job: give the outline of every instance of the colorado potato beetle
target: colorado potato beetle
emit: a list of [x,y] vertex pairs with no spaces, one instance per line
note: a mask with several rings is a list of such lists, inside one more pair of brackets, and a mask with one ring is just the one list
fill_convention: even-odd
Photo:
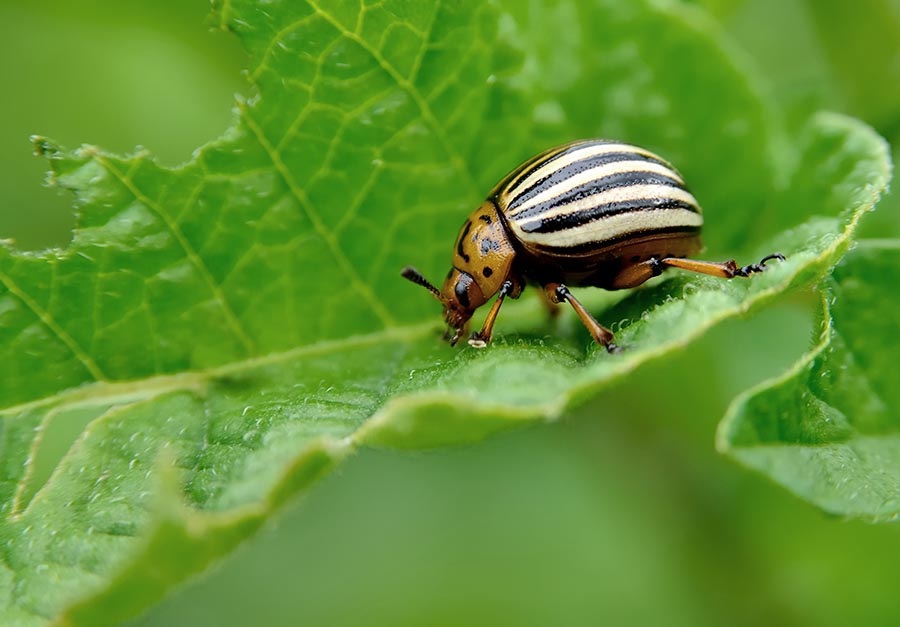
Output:
[[403,268],[402,277],[426,288],[444,305],[443,317],[449,328],[446,337],[452,346],[466,333],[472,313],[497,294],[481,330],[472,334],[468,344],[480,348],[489,344],[495,320],[505,298],[519,298],[527,282],[541,286],[546,299],[553,304],[568,302],[597,342],[611,352],[618,350],[612,332],[598,323],[570,291],[568,286],[589,286],[612,290],[635,287],[671,267],[731,279],[763,271],[768,260],[785,260],[781,254],[770,254],[757,263],[741,267],[734,261],[715,262],[687,259],[701,250],[702,211],[677,170],[659,156],[643,148],[616,141],[594,139],[569,143],[544,151],[510,172],[465,222],[457,238],[451,268],[440,291],[412,267]]

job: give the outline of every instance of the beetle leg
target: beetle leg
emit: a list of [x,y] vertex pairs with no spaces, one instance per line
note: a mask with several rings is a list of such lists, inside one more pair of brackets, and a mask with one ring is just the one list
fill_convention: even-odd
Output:
[[651,278],[659,275],[666,267],[660,259],[652,258],[647,261],[630,265],[621,270],[612,280],[609,289],[624,289],[636,287],[642,284]]
[[540,293],[541,298],[540,299],[550,319],[554,320],[558,318],[560,314],[560,309],[557,302],[552,298],[547,290],[541,290]]
[[584,307],[571,293],[565,285],[560,283],[550,283],[543,286],[549,301],[556,303],[568,302],[596,341],[610,353],[617,352],[621,349],[614,342],[614,334],[608,329],[599,324]]
[[723,262],[712,262],[687,259],[669,258],[662,259],[659,263],[665,266],[679,268],[699,273],[730,279],[736,277],[747,277],[752,274],[764,271],[766,262],[775,259],[782,261],[786,258],[780,254],[773,254],[767,256],[757,263],[739,267],[734,259]]
[[505,280],[501,287],[497,298],[490,310],[480,331],[473,333],[468,342],[470,346],[478,348],[483,348],[489,343],[491,338],[493,325],[505,297],[513,291],[514,284],[509,280]]
[[736,277],[747,277],[754,273],[764,272],[766,262],[776,259],[782,261],[786,258],[780,254],[773,254],[763,258],[760,262],[741,267],[733,260],[722,262],[715,262],[669,257],[661,259],[653,258],[647,261],[631,265],[623,269],[613,280],[610,289],[624,289],[638,286],[653,277],[657,276],[668,267],[672,267],[728,279]]
[[461,336],[467,333],[469,326],[468,320],[462,327],[455,329],[452,337],[450,334],[450,329],[446,330],[444,334],[443,339],[448,342],[451,347],[456,345]]

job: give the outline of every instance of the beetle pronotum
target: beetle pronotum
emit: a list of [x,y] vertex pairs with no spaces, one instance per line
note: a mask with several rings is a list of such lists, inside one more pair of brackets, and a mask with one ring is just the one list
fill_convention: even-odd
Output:
[[669,163],[648,150],[614,140],[583,140],[552,148],[530,159],[507,175],[465,222],[456,241],[452,266],[440,291],[411,266],[403,269],[402,276],[428,289],[442,303],[451,346],[467,331],[472,313],[497,294],[481,330],[472,335],[468,344],[480,348],[489,344],[495,320],[505,297],[518,298],[527,282],[539,285],[550,303],[568,302],[597,342],[611,352],[617,351],[612,332],[598,323],[569,290],[569,286],[589,286],[612,290],[636,287],[670,267],[726,278],[745,277],[764,270],[766,261],[785,257],[772,253],[755,264],[739,267],[734,260],[715,262],[687,259],[702,248],[699,234],[703,221],[700,207],[679,174]]

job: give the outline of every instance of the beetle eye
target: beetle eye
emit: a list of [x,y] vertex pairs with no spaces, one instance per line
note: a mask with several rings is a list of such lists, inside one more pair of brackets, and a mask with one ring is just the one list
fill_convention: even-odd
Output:
[[461,273],[455,285],[454,290],[457,301],[465,308],[469,308],[470,306],[469,289],[473,280],[467,273]]

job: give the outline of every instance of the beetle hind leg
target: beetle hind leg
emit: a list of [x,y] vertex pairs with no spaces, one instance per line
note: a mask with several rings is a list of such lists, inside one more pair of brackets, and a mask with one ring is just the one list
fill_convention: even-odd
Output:
[[714,262],[672,257],[668,257],[660,259],[652,258],[647,261],[628,266],[612,279],[611,289],[622,289],[635,287],[660,274],[667,268],[678,268],[689,271],[728,279],[739,277],[748,277],[753,274],[765,271],[767,262],[773,260],[785,261],[785,256],[776,253],[766,256],[758,262],[741,267],[733,259],[723,262]]
[[584,307],[571,293],[565,285],[560,283],[550,283],[543,286],[544,291],[548,301],[552,303],[568,302],[572,307],[594,339],[610,353],[614,353],[622,350],[614,342],[614,334],[608,329],[599,324]]
[[763,272],[766,268],[766,262],[773,260],[785,261],[785,256],[776,253],[767,256],[758,262],[741,267],[733,259],[723,262],[712,262],[687,259],[671,258],[662,259],[658,262],[664,266],[679,268],[690,271],[729,279],[737,277],[748,277],[752,274]]

